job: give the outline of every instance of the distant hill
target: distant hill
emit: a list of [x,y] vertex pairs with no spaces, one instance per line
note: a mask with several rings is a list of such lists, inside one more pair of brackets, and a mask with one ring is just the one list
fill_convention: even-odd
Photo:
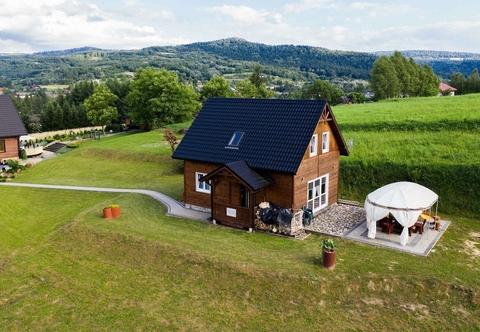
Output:
[[60,56],[73,55],[90,51],[100,51],[101,49],[93,47],[87,47],[76,48],[64,50],[54,51],[50,51],[38,52],[34,53],[34,55],[45,56]]
[[[66,50],[42,52],[31,54],[0,54],[0,85],[17,84],[27,86],[33,84],[70,84],[81,80],[104,79],[132,73],[142,67],[149,66],[176,71],[181,81],[190,83],[203,82],[221,74],[231,81],[244,79],[249,76],[256,63],[263,67],[263,73],[269,76],[271,81],[282,82],[310,82],[319,79],[341,82],[356,80],[368,80],[373,63],[380,55],[394,53],[390,52],[366,53],[362,52],[347,52],[302,45],[270,45],[249,42],[239,38],[228,38],[214,41],[174,46],[164,46],[150,47],[138,50],[104,50],[92,47],[83,47]],[[407,51],[401,53],[422,64],[428,63],[437,75],[448,80],[454,72],[460,71],[467,77],[474,68],[480,68],[480,55],[469,53],[430,51]]]

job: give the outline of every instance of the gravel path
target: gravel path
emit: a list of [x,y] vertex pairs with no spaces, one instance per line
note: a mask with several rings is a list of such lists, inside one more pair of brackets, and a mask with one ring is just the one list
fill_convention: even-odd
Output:
[[336,203],[325,209],[318,214],[314,216],[311,225],[305,227],[305,230],[319,233],[335,235],[336,236],[341,236],[352,228],[366,219],[366,213],[364,208],[360,206],[345,204],[340,204]]

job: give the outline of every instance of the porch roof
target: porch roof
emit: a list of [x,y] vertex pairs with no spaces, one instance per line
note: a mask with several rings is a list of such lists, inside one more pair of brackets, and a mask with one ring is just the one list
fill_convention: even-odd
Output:
[[233,174],[239,179],[253,191],[255,191],[273,184],[275,180],[269,176],[265,174],[261,174],[251,169],[245,161],[242,160],[230,163],[229,163],[214,170],[200,179],[200,180],[205,181],[212,179],[216,175],[221,173],[227,170]]

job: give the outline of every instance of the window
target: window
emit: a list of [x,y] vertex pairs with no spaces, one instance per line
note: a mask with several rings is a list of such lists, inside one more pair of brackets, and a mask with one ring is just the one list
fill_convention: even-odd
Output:
[[307,207],[315,212],[327,206],[328,204],[328,174],[308,182],[307,193]]
[[0,152],[4,152],[6,151],[5,148],[5,140],[0,140]]
[[318,155],[317,154],[317,147],[318,135],[316,134],[312,136],[310,143],[310,157]]
[[210,194],[211,191],[211,187],[209,183],[204,181],[199,181],[199,179],[206,175],[205,173],[201,173],[197,172],[196,175],[196,191]]
[[329,132],[324,132],[322,135],[322,153],[326,153],[329,152]]
[[228,144],[229,147],[238,147],[239,144],[244,134],[243,132],[235,132],[232,137],[229,143]]

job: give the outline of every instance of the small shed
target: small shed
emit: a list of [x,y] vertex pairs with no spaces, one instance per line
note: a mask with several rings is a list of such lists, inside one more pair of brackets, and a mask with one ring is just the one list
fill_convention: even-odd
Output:
[[0,95],[0,159],[19,158],[20,156],[20,136],[27,135],[27,131],[12,100],[11,96],[7,95]]

